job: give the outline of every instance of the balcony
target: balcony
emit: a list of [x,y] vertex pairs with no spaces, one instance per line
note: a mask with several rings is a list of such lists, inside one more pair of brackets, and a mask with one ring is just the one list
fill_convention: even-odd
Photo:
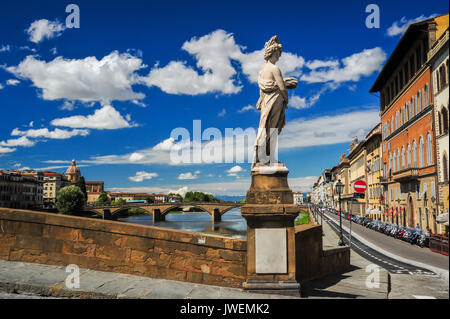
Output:
[[393,177],[394,181],[399,182],[404,182],[417,179],[419,175],[419,170],[416,168],[407,168],[393,173]]
[[383,185],[388,184],[388,181],[386,177],[379,176],[378,179],[379,179],[379,183]]

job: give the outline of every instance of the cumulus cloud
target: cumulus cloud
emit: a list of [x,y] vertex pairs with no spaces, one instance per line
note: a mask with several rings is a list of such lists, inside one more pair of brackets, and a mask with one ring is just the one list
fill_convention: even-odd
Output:
[[197,179],[199,175],[195,174],[199,172],[191,173],[193,172],[186,172],[188,173],[183,173],[179,174],[178,179],[181,180],[190,180]]
[[4,88],[4,87],[0,82],[0,90]]
[[29,140],[26,136],[22,136],[22,137],[14,139],[9,139],[5,141],[1,141],[0,144],[0,146],[9,147],[17,147],[15,146],[29,147],[34,146],[36,142]]
[[125,120],[119,112],[109,105],[104,105],[101,109],[97,109],[92,115],[84,116],[80,115],[63,118],[58,118],[51,121],[51,124],[55,126],[59,126],[75,128],[87,128],[103,130],[104,129],[115,129],[131,127],[130,123]]
[[[314,69],[310,73],[302,75],[300,79],[305,82],[310,83],[321,83],[330,82],[339,83],[351,81],[355,82],[360,80],[361,76],[369,76],[376,71],[380,70],[384,61],[386,60],[386,54],[379,46],[372,49],[366,49],[361,52],[352,55],[341,59],[341,63],[339,65],[329,66],[325,68]],[[316,64],[318,63],[316,59]]]
[[57,128],[51,132],[48,128],[35,129],[31,129],[24,131],[19,130],[21,129],[16,128],[11,132],[11,136],[24,136],[32,138],[38,138],[43,137],[41,138],[58,139],[67,139],[76,136],[85,136],[89,135],[89,130],[83,129],[65,130]]
[[[230,61],[234,60],[241,64],[242,72],[249,77],[250,82],[257,82],[257,74],[265,62],[263,58],[264,53],[263,49],[247,53],[242,52],[246,48],[236,43],[233,34],[220,29],[199,38],[195,37],[184,43],[182,48],[196,59],[196,66],[201,72],[188,65],[187,61],[172,61],[163,67],[155,66],[146,77],[140,79],[149,86],[156,86],[166,93],[194,95],[216,92],[231,94],[240,92],[243,86],[233,77],[238,73]],[[304,63],[304,58],[287,52],[282,55],[278,65],[285,74],[290,74],[302,67]]]
[[83,59],[65,59],[62,57],[58,57],[49,62],[39,60],[33,56],[27,56],[19,65],[8,67],[5,69],[20,78],[32,81],[34,86],[42,90],[42,98],[46,100],[56,100],[61,99],[72,100],[78,100],[84,102],[93,102],[97,101],[106,104],[114,100],[124,101],[129,100],[141,100],[146,96],[142,93],[137,93],[133,91],[132,86],[136,82],[137,74],[134,72],[146,66],[142,64],[142,60],[127,53],[121,54],[115,51],[99,60],[95,57],[87,57]]
[[187,62],[176,61],[172,61],[167,65],[160,68],[156,66],[151,70],[147,77],[142,78],[143,82],[150,86],[156,86],[166,93],[194,95],[213,92],[236,93],[240,91],[242,87],[236,84],[232,77],[237,73],[233,67],[230,59],[236,60],[241,53],[240,48],[236,43],[232,34],[228,34],[222,30],[217,30],[209,34],[199,38],[194,37],[183,44],[182,49],[195,57],[197,62],[197,67],[202,71],[202,75],[192,67],[187,65]]
[[395,21],[387,30],[387,35],[391,37],[393,37],[399,35],[403,35],[403,34],[411,24],[416,22],[430,18],[437,16],[437,14],[433,14],[429,16],[422,15],[418,17],[410,19],[405,18],[407,17],[402,17],[399,21]]
[[49,39],[60,36],[65,29],[65,26],[61,23],[57,21],[50,21],[46,19],[41,19],[33,22],[30,26],[26,31],[29,36],[29,41],[36,43],[43,41],[45,39]]
[[237,165],[235,166],[234,166],[228,170],[226,170],[228,176],[233,176],[237,177],[238,175],[238,173],[245,171],[241,166]]
[[141,181],[152,179],[153,177],[157,177],[159,175],[156,173],[150,173],[143,171],[140,171],[136,172],[135,176],[131,176],[130,175],[129,180],[136,182],[143,182]]

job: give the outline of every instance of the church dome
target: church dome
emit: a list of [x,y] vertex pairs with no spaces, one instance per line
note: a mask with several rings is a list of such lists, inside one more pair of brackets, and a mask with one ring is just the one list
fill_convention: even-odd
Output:
[[80,174],[80,172],[79,168],[77,168],[75,160],[72,160],[72,166],[67,169],[66,174],[66,175],[79,174]]

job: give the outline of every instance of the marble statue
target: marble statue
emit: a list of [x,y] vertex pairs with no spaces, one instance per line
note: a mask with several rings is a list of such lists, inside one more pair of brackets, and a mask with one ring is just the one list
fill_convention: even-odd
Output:
[[276,65],[282,53],[282,47],[277,36],[273,36],[265,45],[264,56],[266,63],[260,71],[258,75],[258,85],[260,89],[260,96],[256,106],[261,112],[258,131],[255,142],[255,156],[252,168],[258,165],[267,165],[275,163],[279,163],[276,157],[276,153],[278,136],[285,125],[285,111],[288,107],[288,93],[287,89],[295,89],[298,81],[294,78],[287,78],[283,79],[281,71]]

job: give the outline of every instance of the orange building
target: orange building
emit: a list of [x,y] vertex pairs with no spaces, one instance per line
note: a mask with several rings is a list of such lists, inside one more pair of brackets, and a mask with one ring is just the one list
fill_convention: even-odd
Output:
[[385,194],[385,202],[388,213],[383,215],[381,219],[410,227],[431,228],[432,232],[436,232],[436,188],[437,182],[436,171],[435,138],[431,74],[430,65],[427,60],[428,51],[436,41],[436,31],[442,28],[441,24],[449,21],[438,17],[428,19],[411,24],[402,37],[372,86],[370,92],[380,92],[380,110],[382,135],[383,183]]

